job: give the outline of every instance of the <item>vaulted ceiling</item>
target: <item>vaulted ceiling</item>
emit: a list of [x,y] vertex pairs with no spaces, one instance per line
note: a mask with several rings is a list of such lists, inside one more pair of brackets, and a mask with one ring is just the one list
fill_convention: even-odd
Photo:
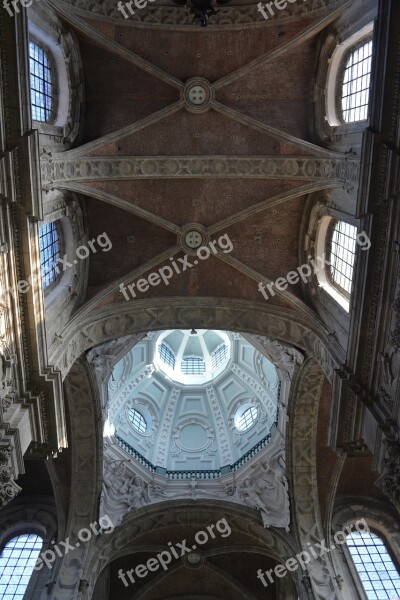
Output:
[[[339,189],[357,179],[358,161],[316,145],[313,126],[313,95],[318,56],[318,34],[339,15],[346,2],[318,2],[301,14],[293,3],[284,16],[265,22],[254,6],[222,8],[214,26],[199,30],[177,17],[183,9],[162,6],[171,17],[171,26],[143,27],[143,21],[153,19],[152,9],[143,9],[136,21],[124,19],[111,3],[101,3],[92,14],[85,5],[58,1],[50,2],[70,29],[75,30],[82,56],[85,93],[85,117],[79,145],[64,153],[42,158],[42,180],[46,189],[58,188],[78,193],[85,203],[91,239],[105,230],[113,243],[113,252],[91,254],[87,292],[82,313],[100,306],[127,302],[117,287],[122,282],[134,282],[175,258],[182,257],[185,250],[183,230],[190,222],[203,227],[207,242],[227,233],[234,247],[230,253],[217,253],[161,285],[139,294],[140,298],[190,296],[235,298],[265,302],[258,290],[258,281],[270,282],[299,266],[302,216],[307,196],[314,191]],[[310,315],[299,283],[269,299],[270,304],[292,309],[300,316]],[[191,85],[200,85],[205,98],[204,105],[192,104]],[[239,30],[228,19],[244,19],[246,14],[253,19]],[[134,243],[128,243],[128,236],[134,236]]]

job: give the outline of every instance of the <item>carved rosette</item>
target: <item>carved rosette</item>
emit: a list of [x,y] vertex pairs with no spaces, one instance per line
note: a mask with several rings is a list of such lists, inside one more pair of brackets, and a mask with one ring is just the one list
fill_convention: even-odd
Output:
[[1,448],[0,451],[0,507],[4,506],[16,496],[22,489],[15,483],[14,478],[14,474],[10,466],[8,465],[10,456],[10,450],[7,448]]

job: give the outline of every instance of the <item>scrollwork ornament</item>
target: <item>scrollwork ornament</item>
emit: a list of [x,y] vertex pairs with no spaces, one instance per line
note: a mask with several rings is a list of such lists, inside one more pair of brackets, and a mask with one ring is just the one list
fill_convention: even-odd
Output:
[[0,507],[4,506],[16,496],[21,490],[20,486],[17,485],[14,480],[14,474],[10,466],[8,465],[10,456],[10,450],[7,448],[0,448]]

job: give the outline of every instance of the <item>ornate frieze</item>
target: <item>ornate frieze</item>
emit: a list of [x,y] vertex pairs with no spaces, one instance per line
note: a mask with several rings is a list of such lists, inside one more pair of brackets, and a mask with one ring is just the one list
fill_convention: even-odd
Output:
[[[135,10],[135,15],[131,17],[130,22],[133,26],[150,27],[174,27],[182,28],[195,27],[192,16],[182,7],[177,7],[169,4],[154,6],[149,5],[139,10]],[[210,22],[210,29],[220,29],[264,27],[273,22],[265,20],[258,12],[255,5],[238,5],[226,7],[220,7],[218,12]],[[113,0],[101,0],[93,4],[86,0],[64,0],[59,4],[64,4],[66,9],[87,17],[88,15],[103,19],[126,22],[122,12],[118,10],[117,5]],[[345,4],[345,0],[309,0],[306,13],[320,16]],[[274,18],[284,22],[300,18],[305,12],[302,3],[289,3],[285,9],[277,12]]]
[[235,157],[218,156],[214,157],[150,157],[99,157],[61,158],[41,161],[42,183],[46,188],[70,182],[119,179],[120,180],[168,178],[231,178],[317,180],[322,179],[340,183],[350,182],[357,184],[360,161],[340,158],[251,156]]
[[151,473],[116,444],[114,438],[107,440],[104,449],[103,485],[100,508],[100,516],[112,514],[114,526],[119,526],[126,515],[148,504],[154,504],[168,500],[189,498],[193,500],[210,499],[223,500],[252,508],[260,512],[264,527],[279,527],[289,530],[290,516],[288,485],[285,473],[285,450],[284,437],[277,431],[271,443],[254,458],[236,472],[231,472],[218,479],[212,478],[207,479],[202,475],[187,477],[180,476],[175,478],[159,474]]

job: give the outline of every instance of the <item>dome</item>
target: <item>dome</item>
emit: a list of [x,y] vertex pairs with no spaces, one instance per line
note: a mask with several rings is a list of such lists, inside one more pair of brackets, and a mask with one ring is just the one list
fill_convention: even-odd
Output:
[[194,385],[203,384],[217,378],[226,368],[231,358],[231,345],[229,337],[225,332],[212,330],[193,330],[171,330],[163,332],[158,336],[154,358],[154,366],[176,382]]
[[264,354],[243,335],[227,331],[205,330],[169,330],[149,334],[132,348],[115,366],[108,384],[108,404],[109,426],[120,444],[133,455],[150,463],[154,469],[169,471],[200,470],[217,471],[224,467],[235,468],[235,464],[247,454],[263,447],[268,443],[276,427],[280,384],[276,368]]

